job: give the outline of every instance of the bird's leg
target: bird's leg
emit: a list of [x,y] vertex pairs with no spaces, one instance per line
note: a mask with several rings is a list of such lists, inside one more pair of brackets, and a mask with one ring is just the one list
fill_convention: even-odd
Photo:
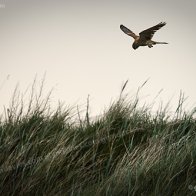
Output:
[[152,48],[155,43],[151,40],[150,40],[148,41],[147,42],[147,46],[150,48]]

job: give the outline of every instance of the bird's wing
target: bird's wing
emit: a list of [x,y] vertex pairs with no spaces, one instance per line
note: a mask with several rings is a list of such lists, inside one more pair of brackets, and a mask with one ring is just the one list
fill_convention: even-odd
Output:
[[126,27],[122,25],[120,25],[120,29],[126,34],[134,38],[135,40],[138,36]]
[[162,27],[166,25],[166,23],[164,22],[162,22],[154,26],[143,31],[139,33],[141,39],[146,39],[147,40],[152,39],[153,36],[155,32],[161,28]]

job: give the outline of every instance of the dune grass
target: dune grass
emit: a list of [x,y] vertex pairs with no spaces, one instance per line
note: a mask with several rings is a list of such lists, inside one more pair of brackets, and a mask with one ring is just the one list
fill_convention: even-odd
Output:
[[[17,97],[15,93],[11,107],[5,110],[0,121],[0,195],[45,195],[49,196],[60,195],[80,195],[84,196],[99,195],[145,196],[150,195],[154,196],[191,195],[196,195],[196,121],[194,117],[195,112],[188,112],[182,111],[182,105],[183,101],[182,96],[179,101],[179,106],[173,116],[168,115],[165,108],[159,110],[156,115],[152,115],[150,110],[147,106],[141,107],[138,106],[139,99],[129,100],[121,92],[121,96],[109,106],[103,114],[96,118],[91,118],[88,109],[88,103],[85,118],[82,118],[79,111],[76,115],[71,108],[67,108],[61,105],[55,111],[50,108],[49,96],[43,100],[41,96],[42,86],[40,90],[36,95],[32,90],[28,104],[15,99]],[[126,82],[122,89],[122,92],[126,86]]]

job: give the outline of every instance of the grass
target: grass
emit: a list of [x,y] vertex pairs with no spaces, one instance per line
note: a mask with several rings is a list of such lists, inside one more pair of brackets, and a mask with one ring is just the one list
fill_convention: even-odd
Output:
[[119,98],[111,104],[105,112],[100,116],[96,118],[91,118],[89,111],[89,102],[87,99],[87,108],[85,118],[80,117],[83,115],[78,111],[76,115],[71,107],[67,108],[61,105],[55,110],[50,109],[50,95],[43,100],[42,96],[43,84],[38,93],[35,93],[34,85],[27,105],[17,95],[15,91],[10,108],[6,109],[0,120],[0,195],[50,195],[69,195],[78,196],[103,195],[145,196],[150,195],[155,196],[196,195],[196,121],[194,117],[195,111],[191,112],[185,112],[182,108],[184,99],[182,95],[179,100],[179,106],[173,116],[168,115],[166,108],[161,109],[157,111],[156,115],[152,114],[150,108],[146,106],[142,107],[138,105],[139,100],[137,94],[135,100],[129,100],[122,93],[127,83],[123,87]]

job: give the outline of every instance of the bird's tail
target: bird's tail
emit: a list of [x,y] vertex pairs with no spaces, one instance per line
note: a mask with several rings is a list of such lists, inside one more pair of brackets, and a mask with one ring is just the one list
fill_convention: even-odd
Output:
[[169,44],[166,42],[155,42],[155,44]]

